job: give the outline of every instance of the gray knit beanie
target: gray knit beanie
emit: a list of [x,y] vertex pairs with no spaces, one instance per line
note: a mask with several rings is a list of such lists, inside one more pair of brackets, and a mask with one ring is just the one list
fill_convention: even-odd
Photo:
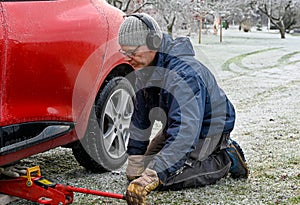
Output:
[[[146,40],[146,38],[150,30],[145,23],[138,18],[134,16],[130,16],[126,17],[119,30],[119,43],[120,45],[131,46],[136,46],[147,45]],[[157,35],[158,35],[161,39],[163,35],[161,30],[157,22],[152,17],[145,13],[140,13],[140,15],[143,15],[147,20],[151,22],[154,28]]]

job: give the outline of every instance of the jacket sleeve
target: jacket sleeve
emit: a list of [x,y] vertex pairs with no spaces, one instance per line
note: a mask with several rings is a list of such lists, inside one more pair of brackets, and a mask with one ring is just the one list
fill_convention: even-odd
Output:
[[134,101],[134,110],[129,130],[130,130],[130,137],[127,149],[127,153],[130,155],[143,155],[146,151],[147,147],[149,143],[149,139],[151,134],[152,123],[149,119],[149,111],[147,105],[146,107],[146,102],[144,92],[143,90],[139,90],[136,94]]
[[[168,122],[166,132],[168,139],[163,149],[155,156],[148,166],[148,167],[157,171],[159,177],[164,183],[168,175],[182,167],[189,153],[194,150],[199,138],[204,112],[206,93],[206,89],[204,84],[196,74],[192,72],[188,65],[184,64],[180,70],[175,73],[171,71],[167,76],[166,87],[168,110]],[[180,66],[177,63],[176,66]]]

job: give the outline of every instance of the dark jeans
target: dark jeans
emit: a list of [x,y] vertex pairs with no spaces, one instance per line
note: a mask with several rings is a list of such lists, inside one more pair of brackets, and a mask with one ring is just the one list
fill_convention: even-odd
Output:
[[[190,157],[186,160],[185,165],[174,173],[171,173],[164,184],[159,187],[158,190],[177,190],[185,188],[191,188],[203,186],[216,183],[216,181],[222,178],[228,174],[231,165],[231,161],[225,150],[228,145],[227,142],[229,138],[229,134],[221,134],[223,135],[210,137],[203,139],[199,139],[199,142],[195,150],[191,153]],[[149,160],[151,160],[151,155],[153,156],[161,150],[167,140],[165,136],[160,132],[151,142],[149,146],[145,155],[149,156]]]

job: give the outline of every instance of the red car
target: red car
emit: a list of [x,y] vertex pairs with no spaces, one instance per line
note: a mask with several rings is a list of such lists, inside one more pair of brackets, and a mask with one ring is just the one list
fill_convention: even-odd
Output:
[[125,62],[123,56],[118,52],[119,48],[117,39],[119,26],[123,20],[123,13],[102,0],[6,0],[0,0],[0,49],[1,53],[0,64],[1,68],[0,79],[0,167],[27,157],[60,146],[71,147],[75,157],[81,165],[90,170],[95,171],[112,170],[121,167],[126,160],[126,147],[129,136],[128,127],[133,110],[132,97],[132,88],[129,82],[124,80],[124,76],[133,71],[132,67]]

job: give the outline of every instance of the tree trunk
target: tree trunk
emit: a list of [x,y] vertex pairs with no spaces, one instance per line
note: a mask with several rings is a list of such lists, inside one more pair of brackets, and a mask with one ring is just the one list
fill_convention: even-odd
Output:
[[173,25],[171,26],[167,26],[167,30],[169,35],[172,36],[173,30]]
[[[167,27],[168,34],[172,36],[173,34],[173,29],[176,17],[175,15],[172,19],[171,23],[168,24]],[[169,22],[168,20],[167,22]]]
[[285,29],[280,28],[280,31],[281,39],[285,39]]
[[279,29],[281,37],[282,40],[283,38],[284,40],[286,31],[285,26],[283,21],[282,19],[279,23]]

